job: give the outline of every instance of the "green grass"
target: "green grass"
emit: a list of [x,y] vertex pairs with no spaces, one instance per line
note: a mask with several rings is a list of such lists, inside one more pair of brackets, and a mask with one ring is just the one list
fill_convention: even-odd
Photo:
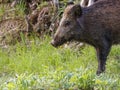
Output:
[[1,49],[0,52],[0,90],[120,90],[120,46],[113,46],[113,47],[107,61],[106,73],[103,74],[99,76],[96,76],[97,62],[94,48],[91,48],[93,47],[87,45],[79,50],[80,51],[76,51],[72,49],[67,49],[60,47],[56,49],[49,44],[51,38],[47,37],[45,39],[41,40],[36,39],[31,42],[31,44],[27,45],[24,43],[19,43],[14,46],[11,46],[7,49]]

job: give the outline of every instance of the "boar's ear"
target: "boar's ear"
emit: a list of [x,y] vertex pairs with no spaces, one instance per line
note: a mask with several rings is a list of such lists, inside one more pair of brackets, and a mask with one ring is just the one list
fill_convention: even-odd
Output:
[[82,10],[80,4],[75,5],[73,6],[71,11],[72,11],[74,16],[78,18],[79,17],[82,15]]

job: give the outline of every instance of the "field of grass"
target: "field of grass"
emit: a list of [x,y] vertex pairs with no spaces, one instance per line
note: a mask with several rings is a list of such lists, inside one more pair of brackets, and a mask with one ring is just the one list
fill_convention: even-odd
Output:
[[56,49],[49,44],[50,43],[50,39],[51,38],[47,37],[44,39],[36,39],[31,42],[31,44],[27,45],[25,43],[18,43],[14,46],[11,46],[7,49],[0,49],[0,90],[120,90],[120,46],[113,46],[113,47],[108,58],[107,65],[106,69],[107,68],[105,73],[98,76],[96,75],[97,63],[94,47],[93,49],[92,47],[87,45],[81,48],[79,49],[81,50],[76,51],[73,49],[66,48],[60,47]]

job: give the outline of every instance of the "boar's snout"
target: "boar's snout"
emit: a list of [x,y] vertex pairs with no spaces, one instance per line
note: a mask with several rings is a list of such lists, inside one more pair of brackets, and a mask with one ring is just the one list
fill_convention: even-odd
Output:
[[65,42],[64,38],[63,40],[59,40],[57,41],[53,39],[51,42],[51,45],[55,47],[58,47],[64,43]]
[[54,40],[52,40],[51,43],[52,46],[57,47],[57,46]]
[[60,37],[56,36],[52,39],[51,44],[52,46],[57,47],[65,43],[67,41],[63,38],[65,37]]

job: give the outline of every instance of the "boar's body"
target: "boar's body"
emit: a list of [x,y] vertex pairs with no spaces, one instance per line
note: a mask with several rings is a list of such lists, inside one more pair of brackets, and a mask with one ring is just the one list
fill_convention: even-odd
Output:
[[83,8],[83,13],[82,17],[78,18],[80,24],[81,22],[84,28],[84,36],[86,36],[83,41],[89,42],[88,43],[93,45],[96,46],[96,44],[102,44],[103,38],[104,37],[106,37],[112,44],[116,44],[120,43],[120,0],[104,0],[106,1],[102,0],[104,1],[99,2],[92,6],[88,8]]
[[95,47],[97,53],[98,61],[98,67],[97,74],[99,74],[105,71],[105,66],[108,54],[109,54],[111,47],[114,44],[119,44],[120,42],[120,0],[101,0],[94,3],[94,4],[88,7],[83,8],[82,9],[80,5],[71,5],[66,8],[64,12],[59,26],[57,30],[51,43],[52,45],[56,47],[61,45],[66,42],[71,40],[75,40],[85,42]]

